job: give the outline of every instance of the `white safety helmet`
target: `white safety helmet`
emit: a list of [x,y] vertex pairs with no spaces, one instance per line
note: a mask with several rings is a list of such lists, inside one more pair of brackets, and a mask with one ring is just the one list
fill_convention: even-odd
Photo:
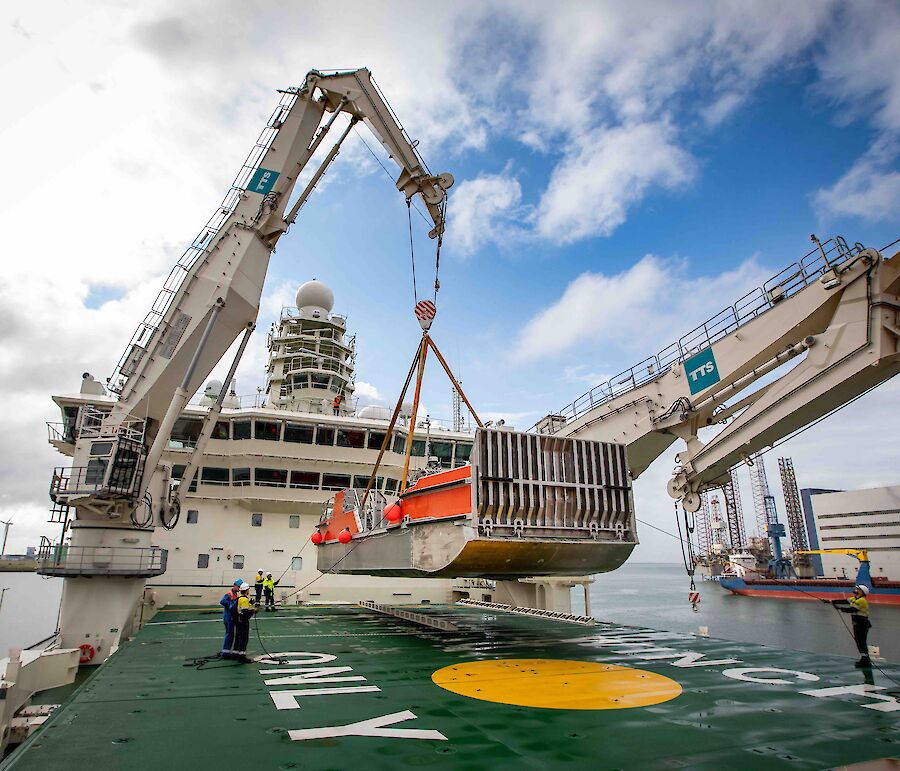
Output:
[[870,591],[869,587],[861,584],[855,586],[856,589],[860,590],[863,594],[864,595],[868,595]]
[[242,583],[240,587],[241,592],[245,591],[249,591],[250,587],[247,583]]

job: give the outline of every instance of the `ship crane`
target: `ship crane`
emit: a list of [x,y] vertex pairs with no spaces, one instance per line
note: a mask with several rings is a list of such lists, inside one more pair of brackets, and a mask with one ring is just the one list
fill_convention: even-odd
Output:
[[[366,69],[340,72],[309,71],[300,87],[283,90],[279,104],[219,208],[171,272],[161,292],[107,381],[108,391],[87,374],[81,392],[97,395],[97,406],[83,409],[71,437],[74,447],[72,467],[55,469],[50,490],[55,516],[71,525],[71,544],[45,559],[41,573],[66,577],[61,622],[63,646],[85,645],[100,654],[93,664],[107,657],[130,627],[130,617],[142,593],[145,579],[165,572],[165,552],[149,544],[153,526],[174,526],[181,504],[220,411],[239,359],[255,326],[270,256],[356,124],[365,123],[400,169],[395,185],[410,205],[416,195],[422,199],[433,224],[429,237],[441,241],[447,192],[454,182],[452,175],[431,173]],[[238,338],[242,340],[214,405],[210,410],[179,486],[171,478],[171,468],[160,463],[173,426],[190,399]],[[298,195],[300,179],[340,115],[348,123]],[[94,575],[116,576],[99,603],[92,600]]]
[[[900,372],[900,259],[857,244],[850,246],[840,237],[821,243],[813,236],[815,249],[664,350],[585,394],[562,411],[544,417],[536,430],[561,436],[623,442],[627,446],[630,474],[635,479],[677,439],[684,443],[667,491],[691,513],[700,509],[700,492],[727,484],[731,467],[829,414]],[[720,431],[706,441],[699,439],[701,429],[721,425]]]

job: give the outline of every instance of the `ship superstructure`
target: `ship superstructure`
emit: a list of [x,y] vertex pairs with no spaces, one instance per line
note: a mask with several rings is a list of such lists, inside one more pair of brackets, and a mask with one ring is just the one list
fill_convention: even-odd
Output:
[[[375,405],[360,406],[353,396],[355,344],[347,335],[347,317],[332,312],[334,294],[324,282],[310,281],[297,292],[297,306],[284,308],[268,336],[267,387],[263,395],[241,399],[231,395],[216,422],[197,471],[189,485],[179,520],[170,529],[157,527],[152,538],[153,547],[167,552],[164,574],[149,577],[145,602],[189,604],[213,602],[237,575],[249,579],[259,569],[282,577],[277,592],[290,602],[375,600],[396,602],[449,601],[453,585],[451,581],[388,579],[359,576],[322,576],[316,571],[314,550],[307,545],[326,501],[342,488],[365,488],[388,426],[388,409]],[[469,462],[474,437],[464,424],[456,431],[425,415],[413,429],[412,471],[424,470],[429,458],[433,466],[452,470]],[[171,465],[173,479],[181,485],[190,454],[196,446],[212,393],[218,393],[221,384],[213,380],[198,403],[187,408],[175,423],[163,461]],[[54,397],[67,421],[54,429],[53,445],[70,455],[75,434],[86,418],[108,409],[108,397],[90,394]],[[398,493],[410,418],[403,412],[380,466],[374,489],[389,497]]]

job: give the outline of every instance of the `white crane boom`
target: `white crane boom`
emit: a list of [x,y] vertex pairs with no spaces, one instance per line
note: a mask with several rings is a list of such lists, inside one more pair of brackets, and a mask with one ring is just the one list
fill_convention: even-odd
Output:
[[[839,237],[823,245],[667,349],[590,392],[560,413],[540,420],[538,431],[627,444],[630,472],[635,479],[678,438],[686,445],[676,458],[679,465],[669,483],[669,492],[691,512],[700,507],[700,491],[725,484],[731,466],[838,408],[900,372],[900,257],[884,258],[878,251],[857,245],[851,248]],[[697,437],[700,429],[720,423],[726,425],[706,444]],[[742,394],[772,372],[772,378],[747,395]],[[775,373],[784,363],[798,360],[787,372]]]
[[[365,69],[346,72],[309,72],[301,87],[284,90],[280,102],[221,205],[169,275],[163,289],[107,382],[116,398],[107,398],[100,385],[86,374],[82,391],[97,395],[97,406],[82,407],[74,434],[73,466],[55,470],[49,491],[55,508],[72,532],[64,556],[53,557],[44,574],[66,577],[60,624],[62,645],[72,647],[90,642],[104,659],[128,633],[147,578],[165,573],[167,553],[150,542],[154,526],[173,527],[184,496],[219,413],[229,383],[254,326],[271,254],[357,122],[366,123],[400,169],[396,184],[410,205],[413,196],[421,196],[434,225],[429,235],[441,242],[447,191],[453,184],[452,174],[432,175]],[[185,485],[173,486],[168,466],[160,463],[174,424],[191,397],[239,336],[243,337],[217,401],[210,410],[184,473]],[[349,121],[298,195],[298,181],[340,114]],[[116,581],[106,586],[103,603],[97,603],[93,574],[116,575]]]
[[[101,485],[87,497],[106,501],[101,508],[108,509],[110,499],[139,501],[150,484],[176,418],[240,334],[253,330],[271,253],[300,210],[353,126],[361,121],[369,127],[401,169],[396,184],[408,201],[420,194],[435,226],[429,236],[440,239],[443,233],[446,190],[454,183],[451,174],[432,175],[375,85],[367,69],[345,72],[309,72],[301,87],[283,91],[281,102],[235,181],[225,201],[176,266],[148,316],[140,326],[107,384],[119,398],[102,421],[104,438],[118,436],[120,426],[143,420],[146,459],[139,446],[132,446],[127,461],[135,467],[135,485]],[[291,197],[303,172],[340,113],[350,119],[339,138],[294,202]],[[92,436],[76,445],[75,466],[89,463]],[[100,503],[86,499],[83,504]]]

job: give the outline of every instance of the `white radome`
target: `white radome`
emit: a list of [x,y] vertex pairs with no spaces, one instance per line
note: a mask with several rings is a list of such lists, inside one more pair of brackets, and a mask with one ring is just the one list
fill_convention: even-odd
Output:
[[330,287],[322,282],[316,280],[312,280],[305,283],[298,289],[296,297],[296,307],[301,310],[307,310],[319,309],[327,313],[331,311],[334,305],[334,294]]
[[205,390],[205,396],[218,397],[219,394],[222,388],[222,383],[217,380],[212,380],[207,383]]

